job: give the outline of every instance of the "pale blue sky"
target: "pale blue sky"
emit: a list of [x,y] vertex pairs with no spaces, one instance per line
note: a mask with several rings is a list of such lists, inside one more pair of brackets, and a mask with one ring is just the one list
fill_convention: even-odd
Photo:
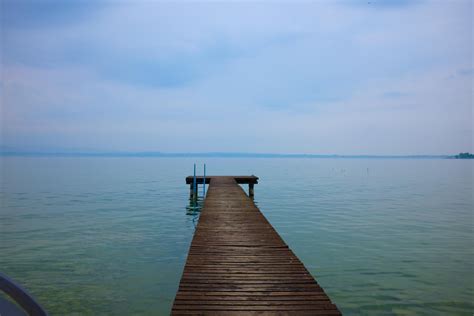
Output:
[[335,154],[442,154],[473,150],[473,66],[472,1],[378,1],[248,2],[236,2],[82,1],[70,2],[62,1],[2,0],[1,5],[1,118],[3,147],[30,150],[213,152],[257,152]]

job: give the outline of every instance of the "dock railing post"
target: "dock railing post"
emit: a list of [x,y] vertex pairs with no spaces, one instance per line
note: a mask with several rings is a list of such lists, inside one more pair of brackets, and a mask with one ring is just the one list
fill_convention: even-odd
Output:
[[253,183],[249,183],[249,197],[253,198],[254,196],[254,185]]

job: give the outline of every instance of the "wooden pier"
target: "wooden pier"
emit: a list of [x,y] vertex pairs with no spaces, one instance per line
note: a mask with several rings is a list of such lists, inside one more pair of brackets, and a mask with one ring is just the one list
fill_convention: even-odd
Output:
[[[252,184],[252,188],[258,181],[257,177],[212,176],[205,179],[209,186],[200,217],[189,252],[179,287],[172,309],[172,315],[341,315],[339,311],[301,262],[289,248],[245,192],[238,184]],[[187,177],[186,182],[193,185],[193,177]],[[204,179],[200,177],[195,183],[203,183]]]

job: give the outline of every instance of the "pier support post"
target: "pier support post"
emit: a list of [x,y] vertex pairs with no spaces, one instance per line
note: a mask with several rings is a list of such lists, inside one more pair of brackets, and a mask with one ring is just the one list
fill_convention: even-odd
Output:
[[190,198],[195,199],[197,199],[198,195],[198,185],[197,183],[195,183],[190,184]]
[[193,181],[194,182],[190,183],[190,199],[197,199],[198,195],[198,183]]
[[253,183],[249,183],[249,197],[253,198],[254,196],[254,185]]

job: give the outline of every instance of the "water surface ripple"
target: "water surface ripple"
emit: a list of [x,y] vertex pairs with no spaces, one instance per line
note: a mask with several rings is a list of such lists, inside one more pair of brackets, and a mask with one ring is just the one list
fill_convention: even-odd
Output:
[[[256,188],[256,201],[262,211],[334,301],[346,315],[473,315],[473,296],[473,165],[471,161],[432,159],[214,159],[206,159],[209,174],[255,174],[261,178]],[[30,290],[52,315],[168,315],[177,288],[199,213],[189,207],[189,190],[183,180],[192,170],[193,158],[39,158],[2,157],[0,228],[0,269]]]

